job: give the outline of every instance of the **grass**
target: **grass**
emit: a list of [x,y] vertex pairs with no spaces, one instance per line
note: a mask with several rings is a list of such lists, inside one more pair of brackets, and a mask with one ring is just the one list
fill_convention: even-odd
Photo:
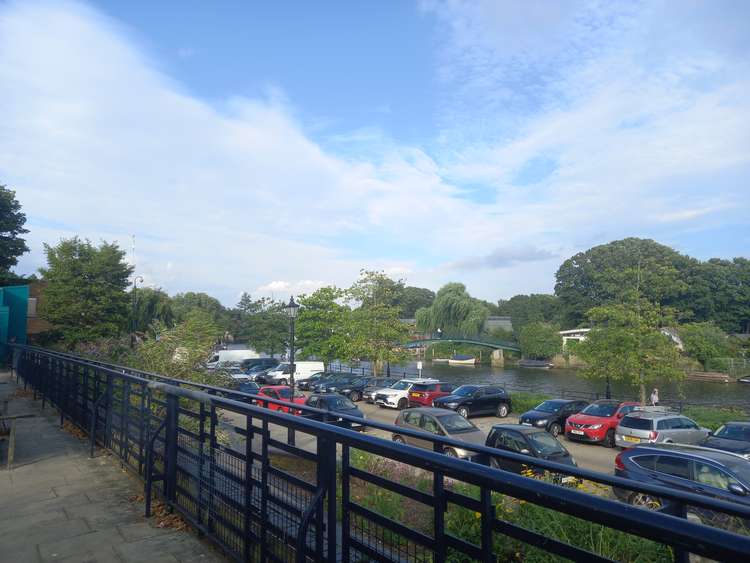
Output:
[[519,414],[532,409],[544,401],[553,398],[552,396],[541,393],[519,392],[511,392],[512,408],[512,412]]
[[714,407],[688,406],[683,409],[682,414],[692,419],[701,426],[708,428],[713,431],[727,422],[748,420],[748,415],[745,410],[735,407],[718,408]]

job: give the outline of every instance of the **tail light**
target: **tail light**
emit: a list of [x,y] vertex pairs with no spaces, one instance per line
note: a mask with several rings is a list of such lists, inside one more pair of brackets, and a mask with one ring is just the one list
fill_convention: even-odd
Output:
[[652,441],[655,441],[658,437],[658,432],[656,431],[650,431],[649,435],[649,439]]
[[616,456],[615,461],[615,468],[621,470],[625,470],[625,467],[621,459],[622,453],[622,452]]

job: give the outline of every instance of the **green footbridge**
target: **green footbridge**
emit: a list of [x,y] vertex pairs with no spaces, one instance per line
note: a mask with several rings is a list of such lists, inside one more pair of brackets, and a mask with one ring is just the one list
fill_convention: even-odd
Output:
[[432,335],[428,337],[419,339],[415,339],[403,344],[403,348],[412,349],[435,343],[445,342],[462,343],[507,351],[520,352],[520,348],[518,344],[514,342],[487,338],[482,336],[452,335],[443,334],[441,335]]

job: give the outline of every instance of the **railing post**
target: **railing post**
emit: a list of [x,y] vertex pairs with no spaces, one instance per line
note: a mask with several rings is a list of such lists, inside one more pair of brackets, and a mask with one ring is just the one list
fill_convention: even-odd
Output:
[[166,399],[167,405],[165,439],[165,495],[169,502],[174,502],[176,498],[177,455],[178,425],[178,419],[179,399],[176,395],[168,394]]
[[[433,496],[434,500],[433,513],[433,525],[435,545],[433,563],[444,563],[447,549],[445,538],[444,529],[444,518],[447,507],[445,499],[443,473],[437,469],[433,469]],[[443,453],[442,446],[438,440],[432,443],[434,451],[438,453]]]

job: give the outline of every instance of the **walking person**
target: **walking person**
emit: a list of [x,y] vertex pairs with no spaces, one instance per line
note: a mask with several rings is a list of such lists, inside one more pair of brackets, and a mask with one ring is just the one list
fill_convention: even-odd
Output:
[[659,405],[659,401],[658,388],[654,388],[650,396],[650,401],[652,405],[653,406],[657,406]]

